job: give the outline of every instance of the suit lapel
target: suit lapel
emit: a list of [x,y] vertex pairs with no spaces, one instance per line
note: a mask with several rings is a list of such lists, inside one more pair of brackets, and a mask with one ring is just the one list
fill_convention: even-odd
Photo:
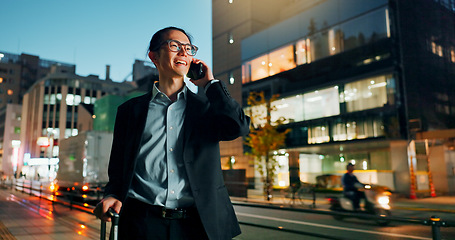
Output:
[[[183,131],[184,131],[183,139],[184,138],[183,144],[184,152],[184,156],[186,156],[188,148],[187,148],[190,137],[193,130],[193,126],[198,117],[199,118],[206,112],[209,106],[208,99],[204,96],[195,94],[188,90],[187,99],[184,127]],[[189,159],[185,157],[186,160],[191,160]]]
[[141,140],[142,134],[144,130],[148,112],[148,108],[150,100],[151,100],[152,92],[150,91],[149,93],[139,98],[137,102],[132,106],[133,110],[132,112],[133,116],[132,126],[130,126],[132,135],[130,139],[135,143],[131,146],[136,146],[136,149],[133,150],[135,155],[137,155],[139,148],[141,144]]

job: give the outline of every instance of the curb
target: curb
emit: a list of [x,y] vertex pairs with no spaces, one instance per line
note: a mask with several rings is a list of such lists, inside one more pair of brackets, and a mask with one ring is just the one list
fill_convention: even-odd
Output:
[[392,209],[405,210],[418,211],[433,212],[450,213],[454,214],[455,212],[455,210],[445,209],[436,209],[432,208],[416,207],[408,207],[396,206],[392,206]]

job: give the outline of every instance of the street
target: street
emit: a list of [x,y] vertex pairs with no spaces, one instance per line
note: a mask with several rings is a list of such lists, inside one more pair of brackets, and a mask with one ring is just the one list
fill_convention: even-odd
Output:
[[[321,203],[314,209],[305,206],[304,210],[314,211],[314,213],[291,211],[283,209],[275,209],[263,208],[241,205],[234,200],[234,206],[243,233],[234,239],[239,240],[271,240],[284,239],[288,240],[299,239],[326,239],[345,240],[366,239],[370,240],[379,239],[433,239],[431,226],[419,224],[411,224],[399,222],[391,222],[388,226],[382,227],[378,225],[372,220],[365,220],[353,218],[346,218],[341,221],[334,219],[327,211],[327,206]],[[99,239],[100,223],[91,213],[88,207],[85,212],[75,209],[71,210],[66,206],[59,204],[52,205],[50,201],[16,191],[6,190],[0,190],[0,222],[18,239],[32,239],[28,236],[48,237],[43,239],[56,239],[52,236],[60,238],[64,236],[69,239]],[[392,209],[392,217],[428,219],[435,214],[444,221],[455,223],[455,214],[449,209],[445,212],[441,210],[436,212],[396,209]],[[440,227],[442,239],[455,239],[455,227]],[[4,237],[0,232],[0,239]],[[317,212],[326,214],[316,214]]]
[[[246,207],[244,206],[235,206],[238,218],[241,223],[247,223],[248,225],[241,224],[243,233],[235,239],[261,240],[268,239],[372,239],[432,239],[432,232],[431,226],[393,222],[384,227],[379,226],[372,220],[365,220],[353,218],[344,219],[339,221],[328,215],[314,214],[268,209]],[[402,210],[393,210],[391,215],[396,217],[417,218],[429,218],[429,212]],[[455,239],[455,228],[451,227],[449,228],[441,228],[441,233],[442,239]],[[439,217],[446,221],[455,221],[455,215],[448,213],[438,213]],[[275,229],[273,230],[249,225],[250,223],[260,225],[268,226]],[[284,232],[279,229],[302,232],[302,234]]]

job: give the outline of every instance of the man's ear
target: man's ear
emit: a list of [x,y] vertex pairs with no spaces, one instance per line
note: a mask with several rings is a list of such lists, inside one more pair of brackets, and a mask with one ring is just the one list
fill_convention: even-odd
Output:
[[150,59],[155,65],[156,66],[157,64],[158,54],[155,52],[150,51],[148,54],[148,55]]

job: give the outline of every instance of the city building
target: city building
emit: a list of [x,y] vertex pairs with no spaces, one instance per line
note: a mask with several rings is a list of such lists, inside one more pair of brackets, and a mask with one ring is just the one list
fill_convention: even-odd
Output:
[[[36,56],[23,53],[19,55],[6,52],[0,50],[0,110],[2,114],[0,114],[0,150],[2,153],[0,157],[0,161],[7,165],[0,164],[0,171],[3,171],[6,176],[10,176],[12,170],[10,162],[13,149],[9,141],[12,140],[16,141],[20,139],[13,134],[21,130],[19,125],[12,133],[6,126],[11,124],[10,117],[15,118],[16,113],[20,118],[20,110],[16,111],[11,109],[18,109],[17,104],[22,104],[23,97],[28,88],[40,78],[44,77],[50,72],[53,65],[58,66],[60,71],[65,72],[74,72],[75,65],[43,59]],[[7,114],[13,114],[10,116]],[[13,104],[9,106],[6,105]]]
[[27,90],[39,79],[45,77],[50,72],[53,65],[59,66],[60,71],[65,72],[75,72],[75,65],[66,63],[43,59],[36,56],[23,53],[19,55],[5,52],[0,50],[0,109],[8,103],[22,104],[22,99]]
[[[43,177],[47,177],[51,178],[55,176],[57,162],[51,159],[58,157],[59,147],[59,141],[69,137],[78,135],[79,131],[78,127],[83,128],[80,130],[89,130],[94,126],[89,126],[91,122],[86,118],[92,118],[97,116],[90,115],[92,109],[86,105],[95,105],[95,101],[105,95],[125,95],[134,88],[130,82],[113,82],[108,79],[109,74],[107,69],[106,80],[102,80],[98,76],[90,75],[85,77],[76,75],[75,72],[62,72],[56,65],[50,73],[33,84],[23,97],[21,131],[20,139],[21,143],[18,162],[18,171],[30,178]],[[33,161],[34,167],[30,166]],[[82,114],[78,114],[80,109]]]
[[100,98],[95,102],[94,107],[94,113],[93,130],[98,131],[113,132],[114,130],[115,123],[117,112],[117,108],[122,104],[130,99],[147,93],[143,91],[140,91],[135,88],[135,90],[130,92],[125,95],[107,95]]
[[[265,29],[275,23],[283,20],[282,14],[294,0],[244,0],[240,1],[226,0],[212,0],[212,29],[213,61],[213,71],[215,78],[225,82],[228,89],[233,98],[242,103],[242,80],[241,40],[253,34]],[[243,154],[243,139],[239,138],[235,140],[227,142],[220,142],[220,148],[222,167],[228,169],[232,167],[236,169],[249,169],[246,173],[248,181],[254,181],[254,165],[251,164],[251,159],[247,157]]]
[[[363,182],[388,186],[395,191],[410,196],[455,193],[455,154],[453,144],[455,124],[455,29],[455,0],[327,0],[289,1],[281,7],[269,6],[275,11],[274,22],[264,23],[262,29],[240,36],[226,34],[240,26],[234,16],[246,5],[243,15],[254,15],[254,6],[263,5],[261,1],[229,1],[213,0],[214,67],[216,76],[228,82],[234,75],[234,90],[247,111],[260,108],[247,106],[246,99],[251,91],[263,91],[268,97],[279,93],[279,99],[271,104],[278,110],[271,112],[272,121],[284,116],[286,123],[282,128],[290,128],[285,147],[276,153],[281,166],[276,185],[283,187],[288,186],[291,180],[330,185],[328,187],[340,187],[339,178],[331,178],[333,182],[322,182],[321,176],[340,176],[344,173],[347,162],[355,162],[357,167],[356,175]],[[257,177],[248,165],[246,175]],[[230,58],[234,52],[239,55]],[[242,66],[240,75],[238,64]]]
[[0,119],[4,119],[0,123],[0,136],[2,140],[0,144],[1,153],[0,162],[0,170],[3,174],[0,174],[0,178],[3,175],[8,178],[12,176],[17,169],[17,163],[19,154],[20,138],[21,126],[20,126],[22,115],[21,116],[22,106],[18,104],[9,103],[0,109]]

